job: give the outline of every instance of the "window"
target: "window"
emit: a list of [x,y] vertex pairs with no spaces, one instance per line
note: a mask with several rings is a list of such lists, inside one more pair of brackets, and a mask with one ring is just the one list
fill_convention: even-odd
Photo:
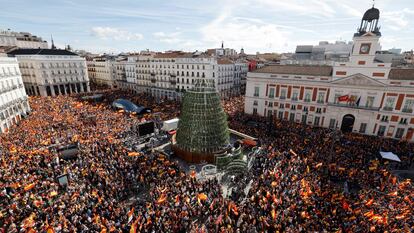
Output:
[[385,104],[384,109],[384,110],[391,111],[393,110],[393,107],[395,102],[395,98],[393,97],[388,97]]
[[404,106],[402,110],[402,112],[408,113],[412,113],[413,112],[414,100],[414,99],[406,99]]
[[407,124],[407,118],[401,118],[399,122],[401,124]]
[[253,106],[257,106],[258,105],[258,101],[256,100],[255,101],[254,99]]
[[279,111],[278,116],[279,119],[283,119],[283,114],[284,112],[283,111]]
[[291,105],[291,110],[296,110],[296,105]]
[[305,97],[304,101],[306,102],[310,102],[311,95],[308,91],[306,94],[305,92]]
[[308,107],[306,106],[304,106],[303,109],[304,112],[308,112]]
[[253,108],[253,115],[257,115],[257,108]]
[[385,115],[382,115],[381,120],[383,122],[388,122],[388,119],[389,117]]
[[378,134],[377,132],[378,136],[384,136],[385,130],[386,130],[386,126],[380,126],[378,130]]
[[339,96],[340,98],[341,94],[335,94],[334,99],[334,104],[338,104],[339,102]]
[[269,91],[269,98],[274,98],[275,90],[274,88],[270,88]]
[[320,118],[319,116],[315,116],[314,123],[315,126],[319,126]]
[[317,108],[316,113],[320,113],[319,114],[323,111],[322,110],[321,108]]
[[295,114],[294,113],[290,113],[289,117],[289,121],[292,122],[294,122],[295,118]]
[[404,134],[405,130],[404,128],[398,128],[395,135],[395,138],[402,138]]
[[320,103],[324,103],[325,92],[324,94],[324,92],[320,92],[318,95],[318,99],[317,102]]
[[361,123],[359,131],[359,133],[365,133],[366,131],[367,123]]
[[330,129],[334,129],[335,128],[336,120],[334,119],[330,119],[329,127]]
[[284,109],[284,104],[280,104],[279,107],[280,109]]
[[298,99],[298,92],[293,92],[292,96],[292,100],[295,101],[299,100]]
[[373,96],[368,96],[367,98],[365,107],[370,108],[372,108],[374,103],[375,97]]
[[254,90],[254,97],[259,97],[259,93],[260,89],[259,87],[255,87]]
[[304,124],[306,124],[307,120],[307,114],[303,114],[302,117],[301,122]]
[[269,102],[268,105],[268,107],[273,107],[273,102]]
[[286,99],[286,91],[287,90],[283,89],[281,91],[280,99]]
[[268,117],[272,117],[273,110],[272,112],[272,110],[268,110],[268,114],[267,112],[268,116]]

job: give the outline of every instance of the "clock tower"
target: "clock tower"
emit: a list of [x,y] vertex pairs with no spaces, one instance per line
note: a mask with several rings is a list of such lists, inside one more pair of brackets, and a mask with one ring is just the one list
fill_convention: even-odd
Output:
[[376,8],[372,7],[365,12],[363,16],[359,27],[353,38],[353,48],[348,62],[337,62],[334,66],[334,78],[344,78],[356,74],[362,74],[369,77],[379,79],[387,79],[391,65],[390,64],[375,60],[376,52],[382,50],[379,41],[381,35],[380,28],[378,25],[380,15],[380,11]]
[[382,50],[379,43],[379,39],[381,35],[378,24],[380,13],[378,9],[373,7],[367,10],[362,18],[360,26],[355,34],[353,39],[354,43],[350,60],[352,63],[356,62],[356,65],[362,63],[369,64],[374,62],[376,51]]

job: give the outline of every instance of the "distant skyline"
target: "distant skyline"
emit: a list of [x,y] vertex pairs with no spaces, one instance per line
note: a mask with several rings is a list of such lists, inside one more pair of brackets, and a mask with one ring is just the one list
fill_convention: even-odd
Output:
[[[288,0],[208,0],[204,1],[176,0],[154,0],[150,1],[134,0],[37,0],[0,0],[2,11],[0,15],[0,29],[8,29],[27,32],[40,36],[49,42],[52,33],[56,45],[61,48],[68,44],[73,48],[99,53],[136,52],[147,49],[157,51],[173,50],[196,51],[203,51],[208,48],[218,48],[223,40],[225,46],[239,51],[243,47],[247,53],[266,52],[294,52],[296,45],[301,44],[315,45],[320,41],[352,40],[353,33],[357,30],[364,12],[372,6],[372,0]],[[381,26],[382,37],[381,42],[383,49],[400,48],[404,51],[414,49],[414,2],[410,0],[376,0],[375,7],[381,11],[379,26]]]

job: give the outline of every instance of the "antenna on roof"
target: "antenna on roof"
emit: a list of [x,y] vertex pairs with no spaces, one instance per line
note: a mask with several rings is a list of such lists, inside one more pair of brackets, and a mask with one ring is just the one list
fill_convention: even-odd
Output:
[[373,3],[372,8],[376,7],[375,6],[375,0],[373,0]]
[[53,37],[51,34],[51,40],[52,46],[51,44],[51,49],[56,49],[56,46],[54,44]]

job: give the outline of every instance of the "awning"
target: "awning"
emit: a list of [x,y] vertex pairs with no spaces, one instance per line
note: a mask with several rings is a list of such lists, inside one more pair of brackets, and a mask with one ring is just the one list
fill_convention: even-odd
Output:
[[400,158],[395,154],[391,152],[382,152],[381,150],[380,154],[382,157],[382,158],[394,161],[401,162]]

